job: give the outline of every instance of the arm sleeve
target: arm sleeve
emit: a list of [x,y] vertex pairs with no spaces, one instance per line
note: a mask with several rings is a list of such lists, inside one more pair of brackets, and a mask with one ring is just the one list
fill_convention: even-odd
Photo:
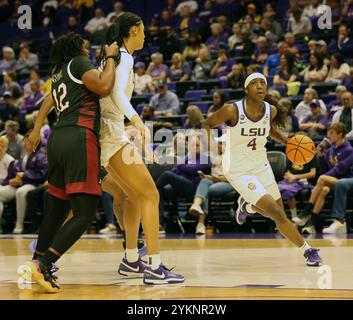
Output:
[[347,149],[349,150],[346,150],[337,157],[337,164],[332,168],[324,174],[326,175],[334,177],[339,178],[344,176],[348,168],[352,165],[353,159],[353,155],[351,149]]
[[70,66],[70,71],[74,76],[75,78],[80,79],[81,79],[85,72],[86,72],[92,69],[96,69],[96,67],[94,65],[87,57],[83,56],[82,56],[75,57]]
[[131,56],[125,53],[122,53],[120,62],[116,70],[115,83],[111,93],[111,97],[115,105],[118,106],[122,113],[130,120],[133,116],[137,114],[130,102],[128,97],[126,96],[125,91],[128,85],[128,80],[130,72],[133,66],[133,60]]

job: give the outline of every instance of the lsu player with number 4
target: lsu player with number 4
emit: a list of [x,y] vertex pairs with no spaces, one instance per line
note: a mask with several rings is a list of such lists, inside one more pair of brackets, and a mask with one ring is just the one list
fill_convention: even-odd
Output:
[[267,81],[264,75],[260,73],[251,73],[244,82],[245,98],[232,104],[226,104],[220,109],[203,122],[203,127],[207,129],[216,127],[226,122],[226,145],[222,161],[224,175],[232,186],[240,195],[238,201],[238,208],[236,212],[236,221],[240,224],[244,223],[248,215],[257,212],[273,220],[281,234],[303,251],[308,266],[318,266],[323,263],[318,253],[318,249],[313,248],[305,241],[296,228],[286,216],[281,196],[270,165],[268,161],[265,145],[269,136],[285,145],[289,139],[279,133],[276,128],[283,126],[285,121],[282,110],[265,102],[267,91]]

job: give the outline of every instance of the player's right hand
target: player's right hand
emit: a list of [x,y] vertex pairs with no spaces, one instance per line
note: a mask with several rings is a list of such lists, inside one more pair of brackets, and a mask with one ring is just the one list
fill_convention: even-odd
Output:
[[117,56],[119,51],[119,48],[116,41],[114,42],[110,45],[105,45],[105,55],[106,57],[111,56]]
[[32,130],[32,131],[28,137],[24,140],[25,145],[31,150],[35,151],[41,140],[40,133],[40,132],[36,130]]

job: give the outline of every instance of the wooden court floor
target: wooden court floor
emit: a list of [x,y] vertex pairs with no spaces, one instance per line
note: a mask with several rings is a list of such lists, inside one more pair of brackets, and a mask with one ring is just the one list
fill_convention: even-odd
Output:
[[187,281],[181,285],[144,286],[141,279],[127,279],[117,274],[117,269],[123,254],[120,239],[105,237],[99,239],[83,238],[57,263],[61,270],[57,273],[62,290],[59,294],[44,294],[36,284],[22,284],[17,274],[17,268],[31,257],[28,246],[31,241],[20,236],[9,239],[0,239],[0,300],[16,299],[51,300],[91,299],[95,300],[136,299],[202,299],[326,299],[353,299],[353,239],[339,239],[333,238],[308,240],[312,245],[321,249],[320,253],[326,264],[320,268],[307,267],[300,250],[292,246],[286,239],[210,239],[203,237],[192,239],[161,239],[162,259],[168,267],[176,266],[175,271],[185,275]]

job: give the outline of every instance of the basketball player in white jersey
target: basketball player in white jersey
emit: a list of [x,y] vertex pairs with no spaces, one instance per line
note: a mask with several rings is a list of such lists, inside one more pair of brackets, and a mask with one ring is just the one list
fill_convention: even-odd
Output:
[[269,136],[282,143],[286,144],[288,139],[279,133],[275,128],[283,125],[284,119],[280,110],[264,101],[267,91],[267,81],[264,75],[260,73],[252,73],[246,78],[244,86],[246,96],[243,100],[230,104],[226,104],[206,120],[204,124],[205,129],[216,127],[223,123],[227,124],[226,132],[227,136],[225,151],[222,159],[224,175],[228,181],[240,195],[238,202],[238,209],[236,215],[236,219],[239,224],[244,224],[247,214],[257,212],[273,220],[281,233],[296,246],[302,249],[308,266],[319,266],[322,262],[317,249],[313,248],[305,241],[296,228],[286,216],[280,193],[267,157],[265,145]]
[[[184,277],[172,272],[161,263],[159,252],[159,213],[158,209],[159,199],[158,191],[152,178],[137,149],[129,140],[124,132],[124,115],[128,118],[133,126],[141,133],[145,140],[149,139],[149,131],[130,103],[133,90],[133,69],[134,61],[132,55],[134,51],[142,49],[144,42],[144,26],[141,18],[132,13],[126,12],[119,16],[116,22],[108,29],[105,44],[116,42],[121,49],[119,57],[116,61],[116,75],[115,84],[110,95],[100,100],[101,110],[101,128],[100,133],[101,155],[101,164],[105,167],[109,174],[121,188],[127,197],[124,208],[124,222],[126,238],[126,246],[125,255],[119,267],[119,273],[125,275],[142,276],[145,284],[163,284],[184,282]],[[146,237],[148,266],[141,260],[138,254],[137,244],[140,223],[141,221]],[[127,162],[129,156],[135,160]],[[104,57],[103,64],[108,57]]]

